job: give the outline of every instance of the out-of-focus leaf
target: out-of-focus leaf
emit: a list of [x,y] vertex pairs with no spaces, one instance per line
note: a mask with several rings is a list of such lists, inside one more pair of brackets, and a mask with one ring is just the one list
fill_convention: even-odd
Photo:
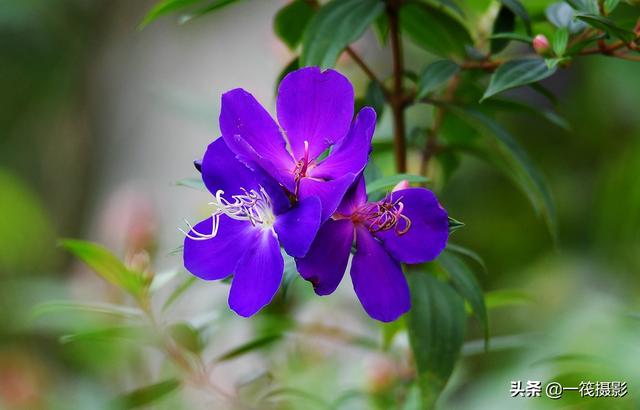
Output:
[[465,247],[449,242],[448,241],[446,249],[451,252],[467,257],[475,261],[482,269],[486,274],[487,270],[486,264],[483,259],[475,252]]
[[532,35],[531,20],[528,13],[526,9],[519,0],[502,0],[502,4],[507,7],[524,22],[526,32],[530,36]]
[[383,2],[379,0],[334,0],[321,7],[319,11],[313,16],[304,33],[302,41],[303,47],[300,59],[302,66],[333,67],[342,51],[351,43],[359,38],[364,32],[383,12],[385,7]]
[[575,12],[573,8],[563,1],[559,1],[550,5],[546,8],[545,13],[548,20],[557,27],[560,28],[566,27],[570,33],[576,33],[582,31],[587,25],[583,22],[575,19]]
[[534,300],[531,295],[523,291],[515,289],[501,289],[488,292],[485,295],[485,299],[486,305],[488,310],[510,306],[532,304]]
[[596,14],[599,12],[598,7],[597,0],[565,0],[571,7],[580,12]]
[[538,116],[546,120],[550,123],[564,130],[569,131],[571,130],[571,125],[564,118],[554,111],[542,108],[537,108],[520,101],[498,98],[493,98],[482,103],[486,106],[493,107],[501,111],[506,111],[519,112],[530,115]]
[[317,395],[297,388],[289,387],[280,387],[267,392],[259,401],[259,403],[263,403],[277,397],[289,397],[298,399],[302,399],[306,403],[305,408],[310,405],[314,408],[318,408],[327,410],[334,408],[322,398]]
[[181,271],[177,268],[157,273],[154,275],[149,289],[152,292],[156,292],[161,289],[175,278],[176,278]]
[[494,34],[489,37],[491,39],[505,39],[522,42],[527,44],[531,44],[532,40],[530,36],[518,33],[512,32],[508,32],[506,33],[498,33]]
[[130,326],[116,326],[86,331],[65,335],[59,338],[61,343],[84,342],[112,342],[118,340],[138,343],[142,342],[151,343],[155,342],[152,329],[145,325]]
[[381,14],[375,21],[373,26],[375,34],[379,42],[382,46],[386,45],[389,33],[389,25],[388,16],[385,14]]
[[449,60],[439,60],[426,66],[420,75],[417,90],[416,98],[419,99],[426,97],[428,94],[437,89],[445,83],[452,77],[459,72],[460,68],[457,64]]
[[301,41],[304,31],[312,17],[315,11],[308,2],[304,0],[294,0],[281,9],[276,15],[274,19],[274,31],[283,42],[293,51]]
[[410,343],[416,363],[418,376],[418,382],[421,390],[422,404],[426,408],[431,408],[449,379],[460,353],[464,338],[466,314],[463,299],[453,290],[449,284],[441,282],[427,272],[411,271],[407,275],[411,291],[412,308],[406,316],[406,320]]
[[382,339],[382,349],[386,351],[392,346],[394,340],[396,335],[405,328],[405,323],[403,317],[397,320],[389,323],[382,323],[380,324]]
[[472,39],[465,26],[456,19],[444,11],[426,3],[411,2],[404,5],[400,10],[400,23],[401,27],[411,39],[415,43],[422,48],[436,55],[443,57],[456,57],[460,58],[466,56],[466,50],[465,46],[473,43]]
[[[511,9],[503,5],[500,10],[494,22],[492,33],[494,35],[502,33],[512,33],[515,28],[515,14]],[[510,39],[506,38],[500,38],[492,37],[491,40],[490,49],[492,54],[496,54],[503,50],[508,44]]]
[[60,242],[63,247],[80,259],[106,280],[112,284],[128,292],[138,299],[145,291],[149,281],[140,273],[129,270],[126,266],[107,249],[97,244],[90,242],[78,240],[67,239]]
[[575,16],[577,18],[593,27],[603,31],[614,37],[626,42],[631,42],[636,38],[636,34],[632,31],[623,28],[616,25],[614,21],[608,18],[599,15],[593,14],[580,13]]
[[162,307],[162,311],[165,311],[176,301],[193,285],[197,282],[197,277],[192,275],[187,275],[184,279],[175,289],[165,301]]
[[558,105],[558,99],[556,95],[549,89],[545,87],[539,83],[532,83],[528,85],[531,89],[535,91],[547,99],[554,105]]
[[463,9],[457,4],[455,0],[438,0],[439,3],[444,6],[450,9],[460,16],[460,17],[464,19],[465,17],[465,13]]
[[209,4],[203,7],[182,15],[179,20],[180,24],[186,23],[196,18],[218,10],[240,0],[214,0],[209,2]]
[[616,9],[620,2],[620,0],[605,0],[604,3],[604,8],[606,12],[606,13],[610,13],[614,11]]
[[[539,341],[535,338],[536,334],[515,334],[517,335],[495,336],[491,338],[491,352],[496,352],[500,351],[525,348]],[[466,357],[481,354],[485,354],[486,352],[484,340],[470,340],[472,341],[465,342],[462,349],[462,354]]]
[[290,256],[283,252],[283,257],[285,261],[283,278],[281,288],[282,299],[286,299],[290,289],[295,280],[297,280],[300,276],[297,271],[296,263],[294,258]]
[[182,186],[203,191],[207,191],[206,187],[202,179],[193,177],[194,178],[187,178],[180,180],[175,183],[175,185],[180,186]]
[[115,399],[112,407],[116,409],[132,409],[148,405],[164,398],[176,390],[181,386],[181,382],[177,379],[172,378],[158,383],[140,388],[123,395]]
[[568,43],[569,35],[569,30],[565,27],[557,29],[554,35],[552,42],[552,48],[556,56],[561,57],[564,55]]
[[138,27],[140,30],[158,18],[175,12],[183,10],[188,7],[192,6],[198,3],[202,3],[204,0],[165,0],[157,3],[146,15]]
[[506,90],[537,82],[546,78],[554,74],[556,69],[549,69],[543,59],[535,58],[528,58],[524,59],[512,60],[501,65],[494,73],[491,78],[489,86],[482,97],[481,101]]
[[437,259],[440,264],[449,275],[455,287],[463,298],[467,300],[471,306],[475,314],[483,326],[485,343],[487,349],[489,342],[489,329],[487,311],[484,297],[482,289],[474,274],[460,258],[445,250]]
[[367,87],[365,98],[365,104],[372,107],[376,111],[377,117],[377,121],[380,121],[383,115],[386,102],[385,94],[381,84],[377,81],[370,81]]
[[282,339],[284,334],[278,333],[270,335],[263,336],[245,343],[221,355],[216,358],[216,362],[221,362],[230,360],[270,345]]
[[416,175],[410,174],[398,174],[390,176],[379,178],[370,183],[367,183],[367,194],[371,194],[376,192],[394,187],[395,185],[404,180],[406,180],[410,183],[425,183],[429,181],[429,179],[423,176]]
[[532,162],[526,152],[514,138],[499,124],[489,117],[473,109],[462,109],[452,106],[450,110],[474,127],[482,134],[493,138],[498,144],[498,151],[504,160],[504,164],[496,163],[496,165],[503,167],[502,171],[509,177],[522,189],[529,199],[537,213],[543,217],[554,240],[557,234],[555,214],[555,207],[550,192],[542,175]]
[[407,395],[401,410],[420,410],[424,408],[421,403],[420,389],[416,384],[412,384],[408,391]]
[[37,318],[52,313],[74,311],[81,312],[98,313],[117,317],[125,319],[139,320],[143,318],[144,314],[141,310],[124,306],[105,303],[94,303],[70,301],[50,301],[36,306],[32,311],[32,315]]
[[195,353],[201,352],[204,347],[202,340],[198,331],[191,325],[185,322],[181,322],[171,325],[169,328],[169,333],[174,341],[180,346],[189,351]]

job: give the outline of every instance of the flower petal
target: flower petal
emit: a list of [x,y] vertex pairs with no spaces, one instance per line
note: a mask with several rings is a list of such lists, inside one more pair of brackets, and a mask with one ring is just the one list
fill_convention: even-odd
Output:
[[332,144],[336,143],[346,135],[353,117],[354,103],[354,91],[348,79],[336,71],[332,70],[321,71],[318,67],[307,67],[295,71],[287,75],[282,81],[279,87],[277,102],[277,114],[279,122],[286,134],[295,159],[302,159],[305,155],[305,140],[309,145],[309,159],[315,159]]
[[355,174],[347,174],[337,179],[329,181],[324,181],[311,178],[302,178],[300,182],[299,197],[302,200],[308,197],[315,196],[320,199],[322,206],[321,222],[323,222],[331,216],[338,206],[347,190],[355,178]]
[[243,189],[248,191],[255,190],[259,192],[261,187],[265,189],[271,200],[275,213],[283,212],[290,207],[290,203],[282,189],[274,179],[260,168],[252,169],[237,159],[235,154],[229,148],[223,138],[218,138],[209,145],[201,163],[202,178],[209,191],[215,196],[218,190],[224,190],[224,198],[231,200],[232,195],[244,194]]
[[316,197],[308,197],[298,203],[288,211],[282,214],[277,216],[274,228],[278,236],[279,241],[287,253],[294,257],[301,257],[306,254],[314,239],[320,225],[321,207],[320,200]]
[[346,216],[352,215],[356,209],[367,202],[367,197],[364,177],[361,173],[345,194],[339,206],[336,210],[336,213]]
[[377,237],[382,241],[385,247],[394,258],[405,263],[421,263],[433,260],[439,255],[446,246],[449,234],[447,212],[442,208],[433,192],[424,188],[411,188],[397,191],[390,194],[393,201],[400,199],[403,205],[402,214],[411,220],[409,230],[401,236],[393,229],[376,233]]
[[232,283],[228,300],[230,308],[241,316],[248,317],[254,314],[270,302],[280,286],[284,268],[284,262],[277,239],[271,230],[263,230],[255,239],[253,245],[238,262]]
[[219,121],[223,137],[229,148],[245,162],[254,162],[261,167],[289,189],[293,189],[293,171],[295,167],[295,162],[286,148],[286,144],[278,126],[269,114],[251,94],[242,89],[234,89],[222,95],[222,103]]
[[303,278],[312,283],[317,295],[330,295],[338,286],[344,275],[354,237],[354,227],[350,220],[345,219],[337,220],[330,219],[322,225],[307,255],[303,258],[296,258],[297,268]]
[[[183,262],[186,269],[194,275],[205,280],[215,280],[224,278],[233,273],[239,260],[254,241],[258,231],[247,222],[235,220],[224,215],[220,217],[218,232],[216,236],[210,239],[202,240],[195,240],[185,236],[184,243]],[[197,224],[189,234],[193,236],[197,236],[194,231],[209,235],[212,231],[212,218],[210,217]]]
[[365,167],[368,161],[371,150],[371,142],[375,128],[376,122],[376,112],[370,107],[364,107],[358,114],[349,132],[345,138],[335,145],[328,157],[315,167],[308,172],[310,176],[319,178],[332,179],[336,178],[347,173],[359,174]]
[[366,227],[358,226],[356,230],[356,252],[353,258],[351,269],[351,275],[354,289],[363,307],[370,317],[385,322],[393,321],[410,309],[411,305],[409,287],[401,269],[401,265],[388,254],[384,248],[370,233]]

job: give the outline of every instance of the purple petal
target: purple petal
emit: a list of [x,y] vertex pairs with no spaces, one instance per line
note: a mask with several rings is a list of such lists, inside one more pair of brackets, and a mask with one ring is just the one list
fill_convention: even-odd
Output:
[[255,190],[259,192],[262,186],[270,197],[275,213],[283,212],[290,207],[289,201],[283,191],[274,179],[259,168],[253,170],[237,159],[235,154],[229,149],[223,138],[219,138],[209,145],[201,163],[202,177],[205,184],[209,191],[215,196],[218,190],[224,190],[223,197],[230,200],[232,195],[244,194],[243,188],[248,191]]
[[248,317],[254,314],[270,302],[280,286],[284,268],[284,262],[277,239],[271,230],[262,230],[261,234],[256,237],[253,244],[238,262],[229,295],[229,307],[241,316]]
[[434,193],[424,188],[410,188],[390,193],[392,201],[399,199],[403,205],[402,214],[410,219],[410,229],[400,236],[395,229],[379,232],[375,234],[383,243],[385,247],[394,258],[405,263],[422,263],[436,259],[446,246],[449,233],[447,212],[440,206]]
[[337,220],[330,219],[322,225],[309,251],[305,257],[296,259],[297,268],[303,278],[312,283],[317,295],[330,295],[338,286],[344,275],[354,237],[354,227],[350,220],[345,219]]
[[364,177],[361,173],[345,194],[339,206],[336,210],[336,213],[341,215],[348,216],[352,215],[358,207],[364,205],[367,201],[367,197]]
[[295,163],[286,148],[286,144],[278,126],[269,114],[251,94],[242,89],[234,89],[222,95],[222,103],[219,121],[223,137],[229,148],[245,162],[254,162],[261,167],[288,188],[292,189],[294,185],[293,174]]
[[327,70],[322,73],[318,67],[307,67],[295,71],[287,75],[282,81],[279,87],[277,102],[277,114],[279,122],[286,134],[295,158],[299,160],[305,156],[305,140],[309,145],[309,159],[315,159],[331,145],[337,142],[346,135],[353,117],[354,103],[354,91],[348,79],[334,70]]
[[309,197],[297,203],[291,210],[277,216],[274,228],[278,236],[278,240],[289,255],[296,257],[302,257],[307,253],[316,234],[320,225],[321,207],[320,200],[316,197]]
[[385,322],[393,321],[410,309],[411,305],[409,288],[399,262],[395,261],[385,250],[383,246],[371,235],[367,228],[358,225],[356,232],[356,252],[353,258],[351,269],[351,275],[354,289],[363,307],[370,317]]
[[338,206],[347,190],[355,178],[355,174],[347,174],[337,179],[329,181],[323,181],[310,178],[302,178],[300,182],[299,198],[302,200],[308,197],[315,196],[320,199],[322,206],[321,222],[323,222],[332,215]]
[[371,142],[376,123],[376,112],[370,107],[364,107],[357,116],[354,123],[346,137],[334,146],[330,155],[323,161],[309,171],[309,176],[314,177],[328,179],[334,179],[347,173],[359,174],[365,167],[368,161],[371,150]]
[[[254,241],[259,231],[248,222],[235,220],[223,215],[220,218],[218,231],[215,237],[205,240],[195,240],[185,236],[184,243],[183,262],[186,269],[194,275],[205,280],[215,280],[224,278],[233,273],[239,260]],[[209,218],[195,225],[194,230],[203,234],[210,234],[212,230],[212,218]],[[190,236],[197,236],[192,229]]]

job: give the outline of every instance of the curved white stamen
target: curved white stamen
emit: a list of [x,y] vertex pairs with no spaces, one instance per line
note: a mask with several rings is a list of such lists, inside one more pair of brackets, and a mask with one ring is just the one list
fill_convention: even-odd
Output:
[[243,194],[235,195],[231,196],[231,201],[224,199],[224,190],[219,190],[215,193],[214,201],[208,203],[214,208],[212,215],[212,229],[211,233],[198,232],[186,219],[185,221],[190,231],[179,230],[189,238],[195,240],[207,240],[213,238],[217,235],[219,227],[221,215],[225,215],[230,218],[237,220],[250,222],[254,226],[262,226],[270,229],[275,221],[275,217],[273,213],[271,200],[264,188],[260,187],[259,192],[254,189],[248,191],[241,187]]

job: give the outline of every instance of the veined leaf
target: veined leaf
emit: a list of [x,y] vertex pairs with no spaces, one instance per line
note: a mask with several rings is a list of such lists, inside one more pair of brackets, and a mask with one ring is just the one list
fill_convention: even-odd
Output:
[[179,388],[181,385],[180,380],[172,378],[152,385],[143,387],[135,390],[116,398],[113,402],[113,408],[120,409],[132,409],[148,405],[162,399]]
[[583,21],[593,27],[603,31],[614,37],[626,42],[631,42],[636,38],[636,34],[632,31],[623,28],[616,25],[614,21],[608,18],[594,14],[580,13],[575,15],[579,20]]
[[141,273],[130,270],[117,258],[107,249],[97,244],[90,242],[78,240],[67,239],[60,242],[62,246],[84,262],[107,281],[120,288],[128,292],[138,299],[148,287],[148,279],[144,278]]
[[464,57],[466,53],[465,46],[473,43],[470,35],[466,28],[461,22],[444,11],[426,3],[411,2],[402,6],[400,10],[400,25],[414,43],[427,51],[442,57]]
[[383,2],[379,0],[332,0],[321,8],[311,19],[304,33],[302,41],[303,47],[300,59],[302,66],[333,67],[344,48],[359,38],[364,32],[383,12],[385,7]]
[[410,183],[425,183],[429,181],[429,179],[423,176],[416,175],[410,174],[398,174],[386,177],[385,176],[370,183],[367,183],[367,189],[366,187],[367,194],[371,194],[375,192],[380,191],[394,187],[395,185],[404,180],[406,180]]
[[494,95],[506,90],[537,82],[546,78],[554,74],[557,69],[549,69],[543,59],[535,58],[528,58],[509,61],[501,65],[494,73],[491,78],[490,83],[481,100],[482,101]]
[[406,320],[410,343],[416,363],[418,375],[418,383],[421,389],[422,405],[426,408],[432,408],[442,390],[445,386],[459,357],[464,338],[466,314],[463,300],[449,285],[438,280],[429,273],[416,271],[411,271],[407,275],[411,291],[412,308],[406,316]]
[[236,358],[245,354],[259,349],[267,346],[283,338],[283,334],[279,333],[269,335],[257,338],[232,349],[216,358],[216,362],[221,362],[230,360]]
[[416,98],[419,99],[426,97],[431,92],[435,90],[446,82],[457,73],[459,72],[460,68],[457,64],[449,60],[440,60],[435,62],[434,62],[425,67],[420,76],[417,88],[417,94]]
[[73,311],[82,312],[96,313],[119,317],[124,319],[141,320],[144,316],[143,312],[139,309],[105,303],[94,303],[71,301],[50,301],[36,306],[32,312],[33,317],[38,317],[52,313]]
[[455,287],[463,298],[467,300],[471,306],[475,314],[483,326],[485,342],[485,347],[488,348],[489,340],[489,331],[487,311],[484,297],[482,289],[474,274],[460,258],[445,250],[437,259],[440,264],[449,275]]
[[295,49],[301,40],[305,29],[314,14],[314,10],[308,2],[304,0],[294,0],[281,9],[276,15],[274,19],[274,31],[278,36],[291,50]]

